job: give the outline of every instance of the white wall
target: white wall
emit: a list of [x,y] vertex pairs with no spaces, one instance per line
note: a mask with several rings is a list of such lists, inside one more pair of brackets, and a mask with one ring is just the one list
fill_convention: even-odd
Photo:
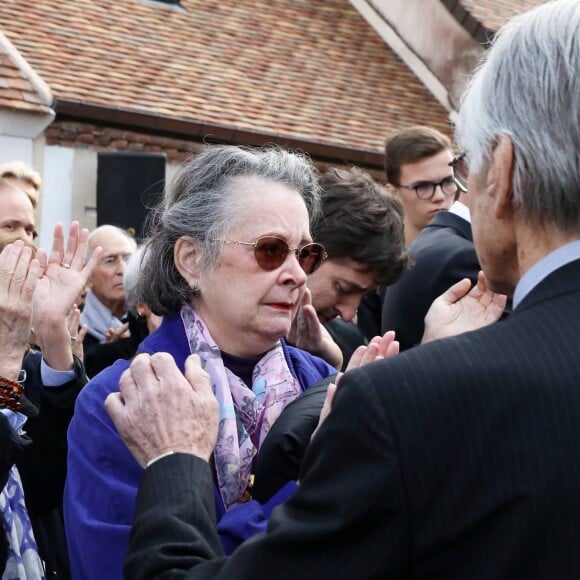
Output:
[[0,135],[0,163],[10,162],[18,160],[33,166],[33,140],[29,138],[25,138]]
[[65,227],[65,236],[69,224],[72,219],[71,210],[73,195],[73,168],[75,153],[75,149],[56,146],[46,146],[44,152],[43,169],[43,182],[39,206],[39,223],[40,227],[38,245],[43,248],[49,250],[52,242],[52,234],[55,224],[62,223]]

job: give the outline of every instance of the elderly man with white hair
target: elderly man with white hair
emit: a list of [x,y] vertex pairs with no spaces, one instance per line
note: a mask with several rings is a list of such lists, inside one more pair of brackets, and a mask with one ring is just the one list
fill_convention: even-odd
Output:
[[515,17],[500,31],[471,82],[461,106],[456,135],[468,163],[473,233],[478,256],[491,288],[514,295],[512,315],[485,328],[430,343],[346,373],[339,386],[332,411],[313,440],[304,463],[299,490],[270,516],[268,533],[243,544],[230,558],[222,557],[213,522],[210,460],[218,423],[210,382],[194,357],[188,361],[184,379],[164,356],[136,359],[119,396],[109,395],[107,408],[132,451],[147,465],[141,483],[125,571],[129,578],[312,579],[318,578],[509,579],[580,578],[580,401],[578,351],[580,320],[580,53],[580,1],[557,0]]
[[98,227],[92,231],[89,237],[89,250],[93,251],[97,246],[102,248],[102,256],[92,274],[90,281],[90,288],[86,295],[84,306],[80,322],[88,328],[84,341],[85,354],[92,348],[98,344],[106,342],[111,332],[122,326],[124,318],[127,312],[123,282],[123,276],[128,258],[136,249],[136,242],[124,229],[107,224]]

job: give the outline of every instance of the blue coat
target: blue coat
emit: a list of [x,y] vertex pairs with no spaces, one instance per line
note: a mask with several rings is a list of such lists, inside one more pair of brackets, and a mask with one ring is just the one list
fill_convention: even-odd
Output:
[[[68,471],[64,502],[65,523],[71,568],[74,579],[122,580],[122,563],[126,552],[134,513],[137,490],[143,471],[122,441],[104,408],[104,401],[109,393],[117,391],[119,378],[130,363],[125,360],[120,360],[92,379],[78,397],[68,436]],[[260,506],[255,502],[249,502],[229,511],[219,524],[226,550],[230,551],[242,540],[265,528],[266,520],[272,508],[286,498],[294,489],[291,482],[265,506]],[[190,352],[184,328],[180,316],[165,317],[161,327],[143,341],[138,351],[147,353],[166,352],[172,355],[181,371]],[[283,343],[283,348],[290,370],[299,382],[303,390],[336,371],[323,360]],[[225,511],[216,488],[216,511],[219,519]]]

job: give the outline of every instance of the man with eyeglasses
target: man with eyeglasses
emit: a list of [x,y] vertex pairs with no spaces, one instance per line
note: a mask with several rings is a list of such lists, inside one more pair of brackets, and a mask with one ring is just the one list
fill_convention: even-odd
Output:
[[[419,233],[440,213],[450,208],[458,191],[449,164],[453,157],[453,147],[449,137],[437,130],[427,126],[416,125],[400,130],[390,135],[385,141],[385,160],[384,164],[388,188],[396,195],[403,205],[404,215],[405,245],[408,249]],[[362,299],[359,317],[359,326],[367,339],[381,333],[381,314],[385,288],[384,284],[377,292],[370,292]]]
[[127,258],[136,250],[136,242],[125,230],[109,224],[97,227],[89,236],[89,252],[100,246],[103,250],[102,256],[94,269],[90,279],[90,288],[86,295],[80,321],[81,325],[87,325],[88,329],[84,341],[85,354],[92,348],[98,344],[106,342],[108,333],[120,328],[123,324],[122,320],[126,314],[125,296],[123,284],[123,274],[125,270]]
[[381,318],[381,331],[394,330],[402,351],[420,344],[424,333],[424,318],[434,299],[460,280],[468,277],[474,285],[477,281],[480,266],[475,250],[471,228],[465,166],[461,156],[455,156],[448,165],[448,171],[452,171],[453,186],[449,186],[449,191],[454,190],[456,199],[448,211],[438,212],[431,221],[419,234],[409,248],[409,253],[412,266],[397,282],[386,289],[382,305]]
[[405,214],[405,240],[408,248],[419,233],[433,218],[438,212],[449,209],[454,200],[457,190],[449,164],[453,157],[453,149],[450,139],[439,131],[427,126],[413,126],[392,134],[385,142],[385,169],[388,185],[403,203]]

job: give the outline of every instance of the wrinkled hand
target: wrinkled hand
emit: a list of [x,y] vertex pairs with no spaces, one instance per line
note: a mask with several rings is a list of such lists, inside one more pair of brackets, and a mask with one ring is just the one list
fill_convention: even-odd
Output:
[[312,304],[311,293],[309,289],[306,289],[302,301],[294,318],[289,332],[287,338],[288,342],[296,347],[321,357],[337,369],[341,369],[343,359],[341,350],[321,323]]
[[393,356],[399,353],[399,342],[395,340],[395,331],[388,331],[382,336],[376,336],[372,338],[368,345],[362,345],[357,348],[352,355],[347,367],[346,371],[361,367],[372,362]]
[[43,357],[49,366],[57,370],[68,370],[73,368],[73,361],[71,339],[67,318],[78,296],[85,285],[102,252],[101,248],[97,248],[85,264],[85,258],[88,246],[88,229],[80,230],[78,222],[71,222],[68,241],[65,248],[63,228],[61,224],[55,225],[52,249],[48,260],[45,253],[38,252],[42,275],[39,280],[34,295],[33,322],[38,343],[43,353]]
[[28,344],[31,329],[33,306],[33,297],[41,271],[40,262],[32,256],[32,249],[24,245],[23,241],[17,241],[6,246],[0,254],[0,352],[2,353],[0,361],[0,375],[13,380],[17,380],[21,365],[23,356]]
[[169,451],[190,453],[209,461],[216,444],[219,420],[219,410],[217,400],[213,394],[209,375],[202,369],[199,355],[190,355],[185,364],[185,376],[181,373],[172,357],[166,353],[139,354],[123,374],[119,382],[120,393],[110,393],[105,401],[105,407],[126,445],[142,467],[146,467],[150,461]]
[[88,247],[88,237],[89,233],[87,229],[80,229],[78,222],[71,222],[68,241],[65,249],[63,226],[59,224],[55,225],[52,249],[48,259],[41,260],[42,276],[38,283],[34,297],[34,326],[37,333],[43,321],[47,319],[52,321],[66,318],[77,298],[85,286],[102,252],[100,248],[96,249],[85,264],[85,259]]
[[472,289],[470,280],[466,278],[456,283],[434,301],[425,317],[425,331],[422,340],[422,344],[436,339],[453,336],[483,327],[497,321],[500,317],[505,307],[507,299],[505,295],[496,293],[489,289],[484,273],[479,271],[477,283]]

